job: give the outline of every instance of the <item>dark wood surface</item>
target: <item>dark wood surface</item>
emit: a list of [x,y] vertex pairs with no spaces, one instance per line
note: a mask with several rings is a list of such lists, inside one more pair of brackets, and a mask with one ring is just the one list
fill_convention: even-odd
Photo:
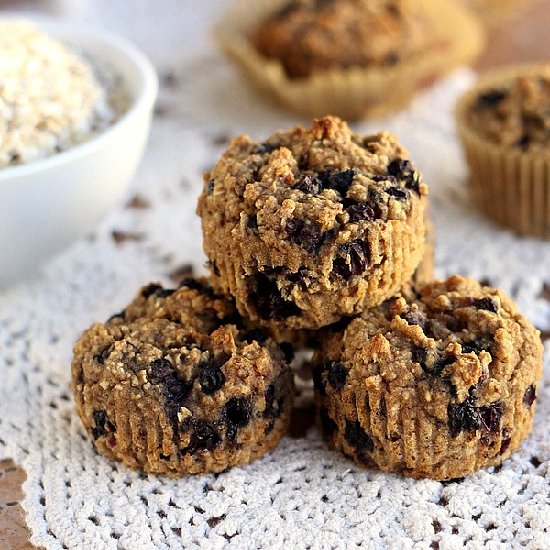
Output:
[[[513,63],[546,60],[550,60],[550,2],[539,0],[499,27],[489,30],[487,46],[477,63],[477,68],[481,71]],[[24,512],[20,504],[23,497],[22,486],[26,476],[24,471],[9,460],[0,461],[0,548],[15,550],[27,550],[35,547],[29,543],[29,533],[25,521]]]

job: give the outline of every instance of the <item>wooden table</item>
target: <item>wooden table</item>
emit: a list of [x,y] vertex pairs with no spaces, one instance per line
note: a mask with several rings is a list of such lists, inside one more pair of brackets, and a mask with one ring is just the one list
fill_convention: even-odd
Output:
[[[514,19],[490,31],[486,49],[477,62],[477,68],[481,71],[508,64],[531,61],[550,60],[550,6],[550,2],[540,0],[534,4],[518,13]],[[25,550],[35,548],[29,541],[29,532],[26,525],[23,510],[19,503],[24,498],[21,486],[25,479],[25,472],[10,460],[0,461],[0,548],[15,550]]]

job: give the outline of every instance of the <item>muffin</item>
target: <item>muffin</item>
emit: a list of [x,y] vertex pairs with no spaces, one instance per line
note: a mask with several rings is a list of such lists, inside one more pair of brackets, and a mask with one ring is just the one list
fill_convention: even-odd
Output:
[[202,219],[205,252],[209,259],[213,285],[217,291],[234,297],[239,312],[254,322],[274,330],[299,329],[317,329],[337,321],[344,316],[356,315],[397,293],[403,284],[410,280],[424,253],[424,216],[427,188],[406,151],[391,133],[364,136],[351,132],[346,123],[334,117],[313,120],[311,128],[297,127],[288,131],[278,131],[259,144],[244,136],[234,139],[211,173],[205,175],[203,192],[197,210]]
[[86,331],[75,345],[72,366],[72,388],[79,415],[97,451],[108,458],[120,461],[131,468],[171,476],[222,471],[231,466],[246,464],[260,457],[278,444],[289,423],[293,397],[292,374],[281,349],[270,339],[244,329],[231,301],[216,295],[204,281],[188,279],[177,289],[167,289],[155,283],[143,287],[129,307],[102,324],[96,324]]
[[457,107],[457,125],[459,135],[463,143],[470,172],[470,184],[473,195],[481,210],[492,220],[521,234],[550,238],[550,203],[547,199],[550,189],[550,65],[537,65],[512,68],[496,72],[485,77],[459,100]]
[[322,430],[330,446],[341,451],[358,464],[412,477],[445,480],[462,477],[481,468],[498,464],[508,458],[530,432],[542,367],[542,345],[539,332],[518,312],[512,300],[499,290],[481,285],[474,280],[453,276],[447,280],[428,284],[412,295],[392,299],[335,330],[324,339],[322,348],[314,357],[314,385]]
[[251,35],[252,44],[261,55],[279,61],[288,77],[293,78],[309,77],[313,74],[336,68],[391,66],[422,52],[430,42],[426,32],[427,20],[410,0],[371,0],[367,1],[347,0],[332,1],[304,0],[292,0],[260,23]]
[[385,0],[278,0],[271,2],[255,2],[239,0],[228,15],[217,27],[216,35],[225,52],[236,61],[253,86],[275,101],[305,116],[320,116],[330,113],[349,119],[383,115],[406,105],[417,91],[457,66],[471,61],[480,50],[482,42],[482,30],[475,17],[451,0],[396,0],[389,2]]

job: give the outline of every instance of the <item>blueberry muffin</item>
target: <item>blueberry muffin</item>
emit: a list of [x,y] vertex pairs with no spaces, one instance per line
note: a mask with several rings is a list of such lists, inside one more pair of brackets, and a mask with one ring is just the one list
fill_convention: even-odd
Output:
[[120,461],[131,468],[147,472],[177,476],[189,473],[221,472],[229,467],[249,463],[275,447],[287,428],[292,406],[292,376],[282,350],[258,331],[250,332],[244,330],[231,302],[215,294],[203,281],[188,279],[177,290],[166,289],[155,283],[144,287],[126,309],[103,324],[96,324],[86,331],[75,345],[72,366],[72,387],[79,415],[97,450],[108,458]]
[[337,321],[343,316],[358,314],[397,293],[403,283],[410,280],[422,257],[424,245],[424,215],[427,187],[404,149],[393,135],[388,133],[366,136],[352,133],[346,123],[333,116],[314,120],[311,128],[297,127],[289,131],[279,131],[260,144],[244,136],[234,139],[211,173],[205,175],[204,189],[198,204],[198,212],[202,219],[205,252],[209,258],[213,285],[219,292],[234,296],[239,313],[271,329],[316,329]]
[[545,199],[550,189],[550,65],[537,65],[500,70],[485,77],[459,100],[457,111],[457,121],[459,134],[463,143],[470,171],[470,185],[476,201],[483,213],[493,220],[520,233],[550,238],[550,202]]
[[279,60],[289,78],[307,77],[334,67],[343,68],[367,66],[392,66],[424,50],[429,42],[426,16],[409,0],[291,0],[260,23],[251,35],[251,41],[259,53],[267,57]]
[[236,62],[250,82],[258,91],[286,107],[305,116],[312,117],[331,113],[350,120],[370,116],[383,116],[406,105],[416,93],[459,65],[471,61],[480,50],[483,36],[481,26],[475,17],[453,0],[312,0],[275,0],[268,2],[251,2],[247,0],[237,0],[216,29],[216,35],[224,51]]
[[426,285],[416,294],[392,299],[335,331],[323,343],[323,349],[315,355],[314,379],[322,429],[329,444],[359,464],[416,478],[451,479],[464,476],[481,468],[498,464],[508,458],[530,431],[542,368],[542,346],[539,332],[517,311],[513,302],[501,291],[458,276],[453,276],[447,280]]

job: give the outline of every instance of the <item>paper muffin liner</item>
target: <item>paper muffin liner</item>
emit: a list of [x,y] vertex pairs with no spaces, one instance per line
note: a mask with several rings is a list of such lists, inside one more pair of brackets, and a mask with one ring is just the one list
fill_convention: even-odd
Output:
[[249,39],[251,31],[270,13],[284,5],[289,0],[276,0],[269,2],[246,0],[238,0],[215,29],[215,36],[225,53],[235,61],[251,84],[261,93],[287,108],[304,116],[311,117],[333,114],[349,120],[370,117],[383,116],[406,105],[418,91],[458,66],[470,62],[480,51],[484,42],[482,27],[475,16],[467,10],[450,0],[417,0],[429,20],[429,25],[433,30],[433,40],[422,54],[417,54],[391,67],[357,67],[345,69],[332,69],[304,78],[289,78],[279,61],[265,57],[258,53]]
[[431,282],[434,278],[435,252],[435,231],[428,206],[425,211],[424,222],[425,229],[424,248],[424,253],[421,260],[412,277],[412,284],[418,287]]
[[[179,455],[174,442],[174,435],[172,430],[158,414],[158,404],[149,400],[136,398],[136,393],[125,389],[116,393],[110,401],[111,413],[118,437],[111,440],[100,439],[94,441],[94,448],[101,454],[110,460],[118,461],[132,469],[172,477],[179,477],[189,474],[202,474],[223,471],[233,466],[245,465],[259,458],[277,446],[281,438],[287,431],[290,421],[292,406],[285,406],[277,420],[276,429],[265,435],[264,430],[258,423],[258,429],[251,433],[244,445],[240,444],[238,449],[228,451],[227,447],[221,446],[213,451]],[[90,415],[86,413],[84,403],[77,402],[77,410],[91,436]],[[289,400],[293,399],[293,394],[290,390],[286,395]],[[158,459],[164,455],[169,458]]]
[[[487,467],[499,464],[509,458],[531,431],[536,404],[528,410],[523,404],[524,387],[517,387],[501,382],[503,392],[508,394],[501,423],[514,427],[509,431],[503,431],[496,436],[492,446],[487,446],[478,435],[463,431],[453,437],[446,425],[438,425],[428,411],[418,404],[423,402],[424,396],[417,387],[405,388],[399,393],[392,393],[366,381],[365,386],[355,390],[356,418],[362,428],[378,442],[384,442],[382,446],[376,445],[374,450],[368,454],[364,466],[374,466],[383,471],[400,473],[408,477],[447,480],[463,476]],[[338,432],[332,440],[333,447],[353,456],[353,450],[346,441],[345,434]],[[338,422],[338,407],[333,402],[331,410]],[[355,416],[348,411],[351,420]]]
[[488,141],[471,128],[467,120],[468,111],[476,100],[480,92],[486,89],[505,86],[518,76],[537,76],[543,74],[550,76],[550,65],[533,65],[531,66],[518,66],[493,73],[482,79],[458,101],[456,112],[458,134],[463,144],[466,158],[470,173],[469,183],[475,201],[483,213],[489,218],[502,226],[510,228],[522,235],[531,235],[550,239],[550,150],[543,153],[517,150]]
[[[263,270],[266,266],[289,265],[292,260],[290,252],[267,248],[262,241],[258,241],[252,250],[231,236],[228,224],[225,239],[221,239],[218,233],[204,232],[204,247],[207,255],[216,261],[221,275],[212,274],[212,284],[218,292],[234,296],[239,313],[254,322],[273,330],[318,329],[338,321],[341,317],[354,315],[369,307],[373,307],[397,293],[405,281],[410,280],[424,253],[424,199],[414,197],[410,214],[406,221],[391,220],[382,227],[374,224],[367,229],[358,229],[349,235],[349,242],[359,239],[367,239],[372,258],[381,259],[379,265],[372,266],[352,283],[348,282],[341,288],[334,282],[331,288],[322,288],[315,293],[299,292],[288,295],[301,310],[300,315],[293,315],[281,320],[262,320],[255,308],[250,302],[250,288],[258,272],[258,267],[250,267],[252,257]],[[328,253],[317,269],[318,276],[324,280],[332,270],[333,255]],[[333,244],[334,249],[339,245]]]

